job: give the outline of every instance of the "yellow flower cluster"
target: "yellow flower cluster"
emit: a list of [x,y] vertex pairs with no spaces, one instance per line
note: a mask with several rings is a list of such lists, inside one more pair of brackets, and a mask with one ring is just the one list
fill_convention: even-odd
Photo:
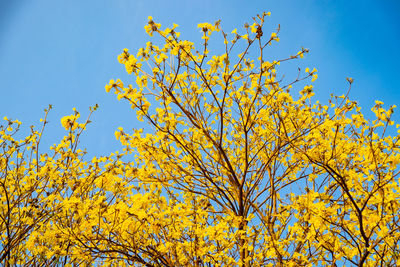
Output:
[[67,116],[61,118],[61,123],[63,127],[67,130],[71,130],[73,131],[77,129],[78,125],[77,120],[80,116],[79,112],[78,114]]
[[158,30],[161,26],[161,24],[157,23],[154,22],[152,17],[150,15],[148,18],[148,24],[144,27],[146,31],[149,36],[153,36],[153,33],[157,31],[158,31]]

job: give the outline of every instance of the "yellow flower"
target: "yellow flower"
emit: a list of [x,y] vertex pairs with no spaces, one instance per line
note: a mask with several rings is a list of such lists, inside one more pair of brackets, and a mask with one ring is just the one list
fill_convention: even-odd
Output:
[[314,82],[318,77],[318,74],[314,74],[312,77],[312,80],[310,81]]
[[123,84],[121,80],[119,79],[116,80],[118,81],[114,81],[112,78],[109,83],[105,86],[106,92],[111,92],[109,91],[113,88],[121,88],[121,89],[123,88]]
[[63,127],[67,130],[72,130],[72,131],[76,129],[79,125],[76,121],[80,116],[79,112],[78,114],[77,112],[76,115],[65,116],[62,118],[61,119],[61,123]]
[[148,35],[151,36],[153,35],[153,32],[158,31],[158,30],[161,26],[161,24],[157,23],[154,22],[152,17],[150,15],[148,18],[148,23],[144,28]]

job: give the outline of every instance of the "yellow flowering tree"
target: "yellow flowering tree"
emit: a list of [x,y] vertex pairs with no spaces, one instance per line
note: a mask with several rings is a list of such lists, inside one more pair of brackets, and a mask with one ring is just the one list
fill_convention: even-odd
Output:
[[[297,100],[288,93],[292,85],[310,77],[316,79],[316,70],[311,71],[282,88],[277,77],[276,68],[282,62],[303,56],[305,49],[286,59],[266,61],[263,54],[269,44],[279,40],[275,32],[263,38],[263,24],[269,14],[265,13],[254,20],[253,24],[245,27],[246,34],[240,35],[234,30],[231,38],[220,29],[219,21],[214,24],[204,23],[198,25],[203,36],[203,47],[197,51],[192,42],[180,39],[175,25],[164,30],[150,18],[146,30],[151,37],[156,32],[164,41],[161,47],[150,42],[134,56],[126,49],[118,58],[128,72],[136,75],[136,89],[131,85],[125,86],[121,80],[111,80],[106,90],[114,89],[118,99],[126,99],[136,111],[139,120],[146,119],[154,129],[154,133],[145,135],[138,129],[131,135],[120,128],[115,134],[125,147],[125,152],[134,154],[135,162],[128,163],[127,167],[137,170],[141,187],[151,191],[156,190],[168,197],[170,206],[178,205],[182,206],[179,217],[173,225],[174,229],[168,229],[168,235],[155,233],[160,247],[153,244],[154,238],[147,238],[140,253],[148,257],[155,250],[157,255],[170,265],[264,265],[279,262],[283,264],[298,240],[292,239],[288,230],[291,212],[285,208],[283,194],[287,194],[291,185],[307,177],[309,164],[300,157],[296,157],[294,147],[310,129],[317,127],[321,120],[310,105],[305,104],[312,95],[312,85],[305,86]],[[210,56],[208,49],[209,39],[212,33],[221,31],[224,42],[224,54]],[[251,60],[247,55],[254,50],[258,50],[258,61]],[[238,58],[230,54],[236,49],[243,49]],[[182,227],[176,227],[178,221],[182,222]],[[282,136],[285,129],[287,137]]]
[[[378,100],[373,109],[376,119],[366,120],[358,105],[346,95],[334,97],[325,105],[313,100],[313,83],[317,78],[317,70],[307,68],[291,80],[285,81],[278,73],[280,65],[302,57],[308,50],[304,49],[286,58],[271,59],[267,47],[279,41],[278,30],[266,33],[264,25],[270,13],[264,13],[240,30],[224,33],[219,22],[198,24],[203,42],[197,49],[194,43],[180,38],[176,25],[164,29],[150,17],[145,29],[150,36],[157,35],[156,39],[134,53],[125,48],[118,60],[134,78],[135,85],[112,79],[105,89],[131,105],[139,121],[147,121],[149,130],[119,128],[115,133],[124,150],[86,161],[77,146],[79,137],[89,121],[78,123],[79,113],[62,118],[61,123],[68,132],[60,144],[52,147],[50,155],[38,153],[38,145],[42,133],[34,132],[24,141],[16,141],[12,138],[14,122],[10,121],[1,129],[1,195],[2,263],[12,264],[139,266],[312,266],[317,265],[394,266],[400,264],[399,251],[400,228],[399,213],[399,132],[395,133],[391,117],[395,106],[385,110]],[[222,35],[220,53],[211,53],[215,45],[211,45],[210,38],[217,34]],[[348,78],[350,88],[353,80]]]
[[[323,264],[396,264],[398,260],[398,158],[397,137],[385,137],[387,127],[394,123],[389,119],[394,107],[385,112],[379,102],[373,110],[377,115],[377,120],[370,122],[364,119],[357,104],[344,96],[333,98],[327,106],[312,101],[313,83],[317,78],[317,70],[308,68],[291,81],[282,82],[276,71],[281,63],[304,56],[306,49],[286,58],[271,60],[266,59],[268,45],[278,41],[278,31],[264,34],[263,25],[269,14],[265,13],[256,17],[251,25],[246,24],[241,35],[235,29],[230,35],[221,30],[219,21],[214,24],[204,23],[198,25],[204,42],[200,49],[195,47],[193,42],[182,40],[175,24],[170,28],[164,29],[150,17],[145,29],[150,36],[156,34],[163,40],[161,44],[149,42],[134,55],[125,49],[118,59],[135,78],[136,85],[125,85],[121,80],[111,81],[106,87],[107,92],[113,89],[118,99],[126,99],[136,111],[139,120],[146,120],[155,132],[144,134],[141,129],[130,133],[120,129],[115,134],[125,147],[125,152],[134,155],[135,161],[126,164],[126,169],[135,170],[140,187],[147,192],[157,192],[168,199],[170,208],[178,204],[181,210],[174,223],[168,222],[167,230],[162,234],[147,229],[154,221],[142,228],[147,234],[153,233],[137,252],[149,260],[147,264],[188,265],[292,266]],[[218,55],[209,55],[209,36],[219,31],[223,39],[223,52]],[[203,213],[201,222],[193,209]],[[293,93],[295,84],[302,87]],[[348,78],[350,87],[353,79]]]
[[32,125],[30,134],[21,139],[17,138],[21,122],[3,117],[4,124],[0,125],[0,147],[1,151],[0,164],[0,216],[1,244],[0,261],[3,266],[14,266],[18,265],[33,266],[44,264],[51,264],[57,262],[59,256],[49,257],[57,254],[57,247],[52,246],[45,250],[39,250],[42,243],[48,244],[48,237],[53,234],[39,231],[44,226],[53,222],[53,218],[61,211],[61,207],[66,200],[65,194],[69,184],[73,183],[76,172],[75,160],[80,158],[86,153],[77,148],[78,140],[88,121],[81,124],[76,123],[80,113],[63,118],[62,125],[70,132],[64,136],[59,144],[55,145],[46,153],[41,153],[45,148],[39,149],[46,125],[48,113],[52,107],[45,110],[45,118],[41,119],[42,125],[41,129],[37,130]]

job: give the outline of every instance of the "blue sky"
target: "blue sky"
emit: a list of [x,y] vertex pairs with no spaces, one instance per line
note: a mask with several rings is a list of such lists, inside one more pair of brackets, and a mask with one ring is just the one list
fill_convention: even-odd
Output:
[[[60,123],[61,116],[72,114],[72,108],[76,107],[84,116],[88,114],[88,107],[98,103],[100,107],[93,117],[93,121],[82,141],[92,154],[107,154],[120,147],[114,136],[114,132],[120,125],[127,129],[144,127],[135,120],[135,114],[126,103],[118,102],[114,95],[105,93],[104,86],[111,78],[120,78],[125,82],[134,83],[134,77],[126,74],[123,66],[117,62],[117,56],[125,48],[136,50],[149,40],[143,29],[149,16],[169,27],[174,22],[180,25],[182,38],[200,41],[200,34],[196,27],[200,22],[213,22],[220,19],[226,32],[240,27],[258,13],[271,10],[272,16],[265,28],[272,30],[281,25],[280,42],[270,50],[271,56],[278,58],[296,53],[303,47],[310,48],[310,53],[303,60],[290,63],[289,67],[295,70],[299,67],[316,67],[319,72],[319,78],[315,85],[316,98],[324,102],[331,93],[341,95],[347,91],[346,77],[353,77],[355,81],[350,96],[359,102],[367,114],[377,98],[387,105],[400,105],[400,93],[398,89],[400,25],[400,1],[344,1],[340,0],[296,1],[269,1],[220,1],[214,0],[192,1],[131,0],[63,1],[38,0],[34,1],[2,1],[0,3],[0,115],[21,120],[26,128],[32,124],[38,124],[44,110],[50,103],[55,107],[50,115],[45,143],[50,144],[57,142],[63,134]],[[399,110],[395,118],[400,122]]]

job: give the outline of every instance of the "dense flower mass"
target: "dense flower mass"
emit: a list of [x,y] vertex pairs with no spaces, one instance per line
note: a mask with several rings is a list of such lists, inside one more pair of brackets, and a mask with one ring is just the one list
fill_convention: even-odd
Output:
[[[254,18],[254,22],[226,34],[219,23],[199,23],[202,45],[181,38],[176,26],[164,29],[150,17],[145,29],[149,36],[157,35],[155,43],[149,42],[135,54],[126,49],[117,57],[128,73],[134,75],[132,84],[113,79],[105,87],[107,92],[113,91],[119,100],[125,100],[137,114],[137,120],[148,122],[152,129],[146,133],[141,129],[126,131],[120,126],[114,134],[123,147],[123,151],[86,160],[84,151],[79,148],[79,139],[90,120],[79,122],[80,114],[74,109],[74,114],[60,119],[67,134],[44,154],[39,148],[50,108],[46,111],[41,130],[31,129],[31,134],[20,140],[15,138],[21,123],[5,118],[0,130],[0,213],[1,247],[0,262],[5,266],[61,265],[66,266],[294,266],[400,266],[400,186],[399,181],[400,131],[394,130],[392,116],[395,106],[385,109],[379,100],[372,109],[375,119],[367,120],[356,102],[349,99],[347,95],[335,96],[325,105],[313,100],[314,82],[318,77],[316,68],[301,70],[293,80],[284,81],[278,73],[279,67],[291,60],[302,58],[309,50],[304,49],[286,58],[272,60],[266,57],[268,46],[279,41],[279,29],[267,34],[264,26],[270,13],[264,13]],[[223,40],[221,54],[211,54],[209,40],[215,34],[221,34]],[[349,91],[353,80],[348,77]]]

